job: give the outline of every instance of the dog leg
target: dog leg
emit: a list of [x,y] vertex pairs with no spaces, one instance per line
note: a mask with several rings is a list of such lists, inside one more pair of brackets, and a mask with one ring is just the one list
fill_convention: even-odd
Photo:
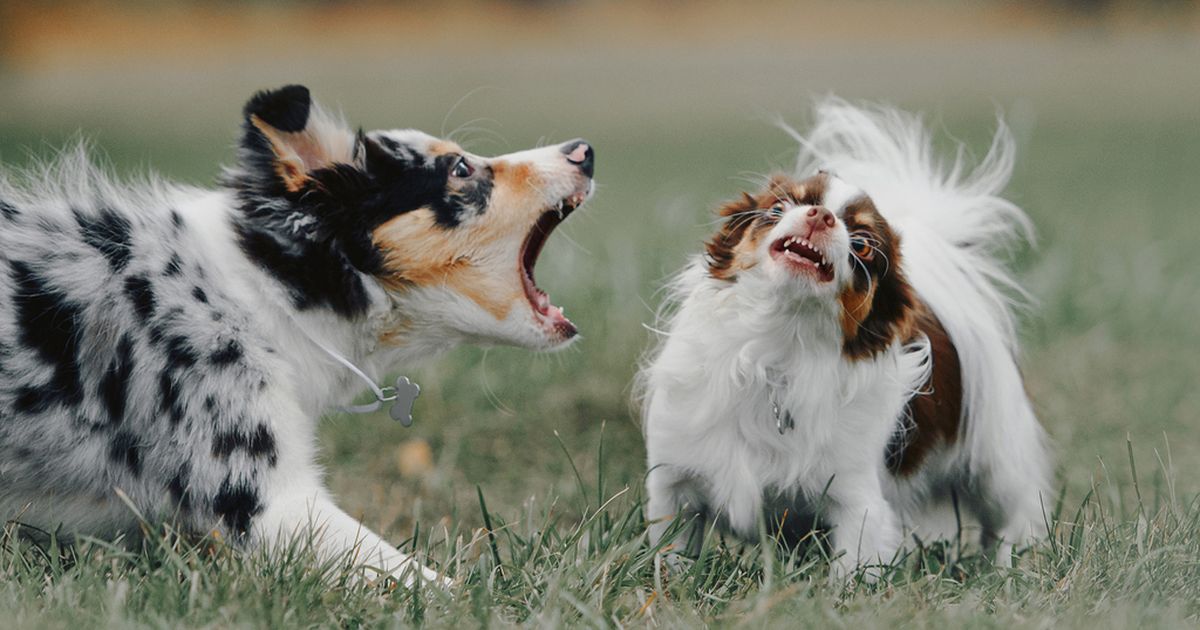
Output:
[[[676,486],[678,482],[677,477],[669,473],[662,467],[656,467],[650,471],[647,477],[647,490],[648,498],[645,510],[645,519],[648,525],[648,535],[649,543],[653,546],[657,546],[663,538],[680,512],[681,506]],[[665,547],[671,547],[675,544],[673,539]]]
[[[653,468],[647,476],[648,500],[645,513],[648,524],[648,537],[651,545],[656,546],[663,542],[664,536],[671,532],[671,537],[662,548],[669,566],[678,570],[681,561],[679,553],[697,554],[703,539],[705,520],[698,494],[691,487],[691,479],[674,471],[671,467],[661,465]],[[675,525],[679,519],[690,521],[691,525]]]
[[1036,480],[1013,474],[999,475],[992,473],[986,477],[985,488],[986,496],[981,498],[980,519],[984,526],[982,541],[986,548],[993,550],[996,567],[1011,568],[1013,550],[1027,547],[1047,536],[1046,517],[1042,501],[1045,496]]
[[396,549],[357,520],[333,504],[321,488],[308,492],[293,492],[284,497],[275,498],[257,520],[254,539],[259,548],[270,549],[286,545],[299,535],[311,538],[317,554],[320,560],[349,559],[362,568],[365,578],[372,579],[391,577],[407,587],[413,587],[418,579],[448,588],[452,581],[421,565],[412,557]]
[[1006,436],[1007,450],[986,449],[977,462],[973,490],[967,497],[983,527],[982,541],[987,550],[994,552],[995,564],[1002,568],[1012,568],[1012,553],[1047,538],[1049,513],[1054,498],[1050,490],[1049,457],[1045,450],[1044,439],[1031,412],[1026,409],[1027,415],[1021,415],[1019,406],[1013,416],[1002,418],[1014,426]]
[[862,578],[872,584],[882,576],[881,565],[892,562],[900,546],[902,534],[898,517],[884,498],[877,477],[860,475],[856,478],[844,479],[830,488],[829,497],[830,501],[829,516],[833,526],[832,537],[834,558],[831,563],[830,580],[835,583],[844,583],[853,577],[859,569],[866,567]]

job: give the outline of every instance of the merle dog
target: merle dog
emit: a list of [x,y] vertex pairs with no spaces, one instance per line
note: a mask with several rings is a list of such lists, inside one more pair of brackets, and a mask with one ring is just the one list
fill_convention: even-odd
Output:
[[82,148],[43,168],[0,178],[0,515],[35,527],[108,537],[137,529],[136,515],[175,520],[186,532],[215,533],[243,548],[268,551],[298,535],[310,535],[321,557],[352,556],[375,571],[405,581],[442,579],[375,535],[333,504],[315,461],[315,428],[322,412],[342,404],[393,367],[438,354],[463,343],[501,343],[543,350],[564,347],[577,331],[533,281],[533,266],[549,232],[592,193],[593,152],[583,140],[491,158],[472,155],[454,144],[413,130],[356,132],[312,103],[306,87],[290,86],[256,95],[245,105],[238,162],[212,191],[151,180],[137,185],[115,182],[92,166]]

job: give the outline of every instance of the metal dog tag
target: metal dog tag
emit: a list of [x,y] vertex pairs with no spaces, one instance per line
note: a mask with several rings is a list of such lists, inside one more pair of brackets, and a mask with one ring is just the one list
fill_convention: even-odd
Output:
[[412,382],[405,376],[399,376],[396,380],[394,389],[395,397],[389,410],[389,414],[392,419],[399,422],[405,427],[410,427],[413,423],[412,411],[416,399],[420,393],[420,386]]
[[777,403],[772,400],[772,409],[774,417],[776,421],[777,429],[780,435],[783,435],[795,427],[794,419],[790,411],[786,410],[781,410]]

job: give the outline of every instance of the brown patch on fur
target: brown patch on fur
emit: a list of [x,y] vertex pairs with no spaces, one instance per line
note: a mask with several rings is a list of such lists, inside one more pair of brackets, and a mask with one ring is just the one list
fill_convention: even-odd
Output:
[[422,209],[398,215],[379,226],[372,233],[373,241],[378,249],[384,253],[384,266],[387,272],[380,277],[381,283],[396,291],[402,291],[413,286],[431,286],[445,284],[446,279],[463,263],[464,252],[460,250],[457,230],[447,230],[437,226],[432,210]]
[[461,147],[455,143],[447,140],[436,140],[428,145],[428,151],[430,155],[437,156],[455,153],[462,153],[463,151]]
[[[879,231],[879,226],[876,220],[877,214],[866,212],[860,212],[855,215],[855,220],[857,224],[856,229],[874,232]],[[849,207],[855,207],[854,202]],[[851,212],[848,208],[847,213]]]
[[819,205],[822,201],[827,185],[827,176],[820,174],[799,182],[783,175],[775,174],[770,180],[764,191],[754,195],[745,192],[739,199],[726,203],[718,209],[718,215],[725,219],[720,229],[706,244],[706,249],[709,273],[714,278],[731,281],[735,281],[738,272],[751,268],[756,264],[754,253],[762,237],[772,229],[777,220],[766,212],[781,201],[799,205]]
[[473,301],[499,321],[506,319],[517,301],[525,299],[523,290],[505,290],[511,282],[501,278],[491,277],[487,274],[474,269],[475,273],[465,272],[451,275],[448,279],[446,285]]
[[746,233],[755,222],[755,217],[751,214],[759,208],[759,202],[755,197],[745,192],[742,198],[725,204],[718,210],[718,214],[726,219],[716,234],[706,244],[708,272],[714,278],[731,281],[736,278],[737,271],[734,267],[737,259],[737,249]]
[[497,186],[512,186],[520,190],[534,189],[539,186],[540,182],[534,167],[526,163],[513,163],[498,161],[491,164],[494,180]]
[[848,339],[856,336],[861,322],[865,321],[871,310],[876,286],[872,282],[865,291],[857,291],[852,288],[842,292],[838,298],[842,306],[841,323],[844,338]]
[[915,396],[909,401],[905,414],[912,422],[905,432],[896,434],[888,448],[887,463],[892,472],[904,476],[916,472],[930,453],[936,449],[953,443],[958,439],[963,419],[963,392],[961,366],[956,349],[937,317],[921,303],[914,310],[914,327],[913,336],[922,333],[928,337],[930,343],[932,366],[930,378],[921,388],[922,393]]
[[268,140],[276,157],[276,171],[290,192],[297,192],[303,189],[308,180],[308,173],[338,163],[352,163],[354,136],[347,130],[343,129],[320,110],[313,110],[304,130],[296,132],[281,131],[252,114],[250,121]]
[[378,337],[378,341],[385,346],[401,346],[405,345],[406,336],[410,329],[411,323],[409,320],[405,319],[393,323],[379,333]]
[[828,176],[821,172],[820,174],[810,177],[800,183],[799,187],[792,195],[792,199],[797,203],[801,205],[822,205],[824,202],[825,194],[828,187]]
[[[522,243],[545,208],[541,204],[537,170],[532,165],[495,160],[489,163],[493,176],[494,188],[487,212],[476,221],[450,229],[437,225],[432,210],[421,209],[396,216],[374,230],[372,240],[384,256],[384,271],[379,279],[390,291],[403,292],[415,287],[447,287],[475,302],[497,320],[506,320],[514,306],[526,300],[520,276],[519,251]],[[458,150],[456,145],[443,143],[441,150]]]
[[429,252],[421,256],[399,256],[392,250],[388,250],[386,267],[392,271],[380,279],[385,286],[396,291],[402,291],[413,286],[427,287],[447,284],[449,279],[470,265],[469,260],[462,256],[450,253],[443,256]]
[[276,162],[276,172],[283,181],[287,190],[293,193],[298,192],[303,189],[308,179],[306,174],[295,160],[287,159],[281,159]]
[[[431,211],[423,209],[397,216],[377,228],[373,234],[374,243],[384,254],[386,272],[378,278],[390,291],[403,292],[415,287],[447,287],[469,298],[498,320],[507,318],[515,301],[522,298],[523,289],[515,283],[516,273],[506,265],[476,265],[476,258],[482,257],[481,249],[502,236],[488,222],[476,229],[457,228],[450,230],[437,226]],[[504,278],[505,273],[514,278]]]
[[847,205],[842,218],[850,234],[863,233],[871,239],[874,252],[869,261],[857,257],[851,262],[853,278],[838,297],[842,307],[843,355],[851,359],[866,359],[884,350],[897,340],[904,340],[911,336],[916,298],[901,269],[900,238],[890,227],[869,198],[863,196]]

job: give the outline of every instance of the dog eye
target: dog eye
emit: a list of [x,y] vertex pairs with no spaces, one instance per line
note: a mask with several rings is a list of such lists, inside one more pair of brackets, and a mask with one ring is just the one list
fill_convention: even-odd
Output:
[[850,235],[850,246],[855,256],[864,261],[870,261],[873,257],[874,249],[869,240],[869,236],[863,233],[855,233]]
[[474,169],[463,157],[459,157],[452,167],[451,170],[451,176],[458,178],[465,178],[469,177],[474,173]]

